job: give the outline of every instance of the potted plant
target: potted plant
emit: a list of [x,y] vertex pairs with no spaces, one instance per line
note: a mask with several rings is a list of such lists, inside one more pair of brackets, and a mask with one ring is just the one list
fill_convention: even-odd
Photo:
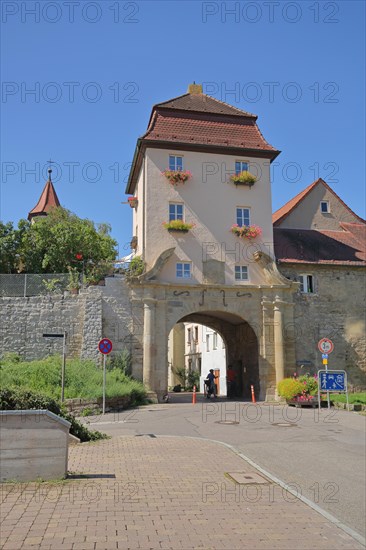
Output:
[[286,378],[279,382],[277,386],[278,394],[286,399],[287,403],[295,405],[296,407],[307,406],[317,407],[318,402],[317,398],[318,386],[318,381],[316,376],[302,375],[304,376],[290,378]]
[[248,171],[245,170],[237,174],[235,174],[230,177],[230,181],[234,183],[236,185],[249,185],[250,187],[257,181],[257,177],[252,174]]
[[132,197],[128,197],[128,204],[129,204],[131,208],[137,208],[138,202],[138,198],[134,196]]
[[168,181],[168,182],[174,186],[179,185],[177,184],[182,183],[184,184],[187,180],[191,178],[192,176],[191,172],[187,170],[171,170],[167,169],[161,173],[164,175]]
[[170,232],[179,232],[186,233],[195,226],[194,225],[194,224],[187,223],[182,221],[183,220],[171,220],[171,221],[163,223],[163,227],[169,231]]
[[231,228],[230,231],[235,235],[242,238],[249,239],[253,239],[261,235],[262,231],[262,230],[259,226],[253,225],[249,225],[239,226],[238,224],[234,224]]
[[79,290],[81,286],[80,281],[80,274],[77,268],[69,266],[68,268],[69,274],[69,281],[67,287],[71,294],[78,294]]
[[102,261],[97,264],[93,265],[88,270],[84,278],[85,283],[90,286],[95,286],[99,284],[103,284],[105,276],[109,275],[113,273],[113,266],[110,262]]

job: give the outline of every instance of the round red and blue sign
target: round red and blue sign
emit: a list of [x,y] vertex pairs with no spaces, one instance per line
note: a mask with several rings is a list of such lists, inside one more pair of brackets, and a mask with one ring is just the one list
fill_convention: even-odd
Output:
[[107,338],[104,338],[99,342],[98,347],[99,351],[103,354],[106,355],[110,353],[111,353],[113,347],[112,342],[112,341]]

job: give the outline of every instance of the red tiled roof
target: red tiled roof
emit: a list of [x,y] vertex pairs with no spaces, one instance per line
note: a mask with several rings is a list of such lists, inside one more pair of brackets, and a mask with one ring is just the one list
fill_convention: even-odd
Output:
[[158,104],[153,107],[153,110],[157,108],[164,108],[169,109],[190,111],[211,113],[212,114],[223,114],[235,116],[243,116],[257,119],[257,116],[230,105],[205,94],[202,93],[198,94],[193,94],[187,93],[185,94],[164,102]]
[[363,223],[366,222],[362,218],[356,215],[342,200],[326,182],[321,178],[319,178],[305,189],[289,201],[282,207],[272,214],[272,221],[274,226],[279,226],[287,217],[317,185],[321,184],[329,191],[342,203],[344,207]]
[[48,180],[43,190],[39,200],[36,206],[29,212],[28,216],[28,220],[30,220],[34,217],[40,215],[45,214],[51,210],[52,208],[59,207],[60,203],[53,185],[51,180]]
[[276,151],[263,137],[253,118],[241,117],[234,118],[226,116],[205,115],[189,113],[185,114],[158,110],[154,114],[147,132],[143,137],[144,141],[164,141],[194,144],[214,145],[250,149],[255,149],[269,151],[273,152]]
[[256,156],[273,160],[280,152],[267,142],[264,138],[256,124],[257,116],[227,104],[205,94],[192,92],[158,104],[153,107],[146,133],[139,139],[137,145],[125,193],[133,193],[142,161],[143,153],[147,146],[168,148],[170,143],[175,145],[183,150],[187,150],[229,153],[237,155],[251,153]]
[[360,235],[366,232],[366,224],[340,224],[353,227],[348,230],[332,231],[324,231],[297,229],[286,229],[278,227],[274,227],[274,249],[277,260],[282,263],[324,264],[366,266],[366,239],[360,239]]
[[305,197],[319,182],[323,182],[323,180],[319,179],[314,182],[289,201],[279,209],[272,214],[272,221],[275,226],[279,225],[296,207]]

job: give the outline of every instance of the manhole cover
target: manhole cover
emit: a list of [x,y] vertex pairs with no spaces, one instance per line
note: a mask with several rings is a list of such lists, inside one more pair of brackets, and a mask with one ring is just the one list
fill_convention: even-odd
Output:
[[241,485],[248,484],[268,484],[269,480],[264,477],[260,475],[255,473],[235,472],[232,473],[228,472],[227,475],[231,477],[236,483]]
[[273,426],[284,427],[295,427],[298,425],[294,423],[272,423]]
[[228,421],[216,421],[216,423],[227,425],[236,425],[240,423],[237,421],[232,421],[226,420]]

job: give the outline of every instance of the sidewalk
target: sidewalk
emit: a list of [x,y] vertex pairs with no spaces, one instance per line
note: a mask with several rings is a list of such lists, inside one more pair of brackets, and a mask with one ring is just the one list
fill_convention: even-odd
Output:
[[246,474],[242,481],[250,481],[249,477],[257,471],[224,445],[200,439],[144,436],[116,437],[110,440],[71,446],[69,459],[70,479],[56,483],[1,484],[1,548],[14,550],[35,548],[52,550],[173,549],[218,549],[314,550],[363,549],[362,545],[314,510],[269,480],[258,478],[263,483],[254,485],[237,485],[226,473],[242,472]]

